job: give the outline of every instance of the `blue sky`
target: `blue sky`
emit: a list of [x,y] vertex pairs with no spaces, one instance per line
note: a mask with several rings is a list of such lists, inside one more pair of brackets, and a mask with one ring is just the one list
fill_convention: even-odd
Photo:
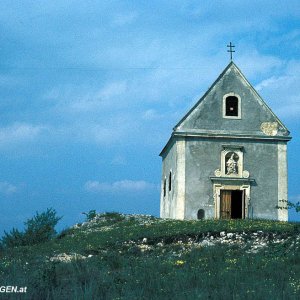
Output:
[[159,191],[161,160],[158,155],[170,135],[172,128],[209,87],[230,61],[226,46],[231,40],[236,46],[235,62],[268,104],[291,131],[293,139],[289,144],[289,198],[294,201],[300,201],[299,178],[300,163],[297,155],[300,151],[299,133],[300,127],[300,1],[111,1],[4,1],[0,2],[0,218],[0,231],[22,226],[23,222],[37,212],[53,206],[62,217],[61,228],[83,219],[82,213],[90,209],[159,215]]

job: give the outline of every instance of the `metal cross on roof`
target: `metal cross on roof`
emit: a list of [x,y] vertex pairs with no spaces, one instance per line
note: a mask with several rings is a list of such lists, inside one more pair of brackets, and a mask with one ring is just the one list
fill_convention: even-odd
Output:
[[226,46],[229,47],[229,51],[228,49],[227,52],[230,52],[230,58],[232,62],[232,53],[236,51],[232,49],[235,47],[230,41],[230,44]]

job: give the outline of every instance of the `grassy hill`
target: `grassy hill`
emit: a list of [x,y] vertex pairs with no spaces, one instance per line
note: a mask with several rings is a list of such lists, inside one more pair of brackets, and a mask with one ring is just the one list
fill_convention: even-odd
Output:
[[12,299],[242,299],[299,299],[300,293],[300,225],[295,223],[255,220],[222,220],[184,221],[159,219],[150,216],[132,215],[122,215],[115,213],[99,214],[92,220],[65,230],[55,240],[33,246],[24,246],[0,251],[0,271],[1,285],[27,286],[27,294],[5,294],[0,295]]

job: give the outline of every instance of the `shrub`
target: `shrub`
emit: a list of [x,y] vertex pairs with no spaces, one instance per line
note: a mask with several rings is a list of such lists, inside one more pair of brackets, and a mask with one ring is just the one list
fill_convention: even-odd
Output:
[[90,210],[90,211],[86,213],[85,212],[81,213],[84,214],[86,217],[86,221],[90,221],[95,218],[97,214],[96,211],[97,210]]
[[300,212],[300,202],[294,203],[283,199],[278,201],[282,203],[279,207],[277,204],[276,208],[279,209],[295,209],[295,210],[297,213]]
[[52,208],[48,208],[45,212],[41,213],[36,212],[36,214],[33,218],[29,219],[25,222],[25,231],[21,232],[14,228],[8,233],[6,231],[4,236],[1,241],[4,247],[14,247],[18,246],[31,245],[41,243],[49,240],[53,238],[56,234],[55,227],[61,218],[56,216],[56,211]]
[[27,226],[24,236],[28,244],[35,244],[47,241],[53,238],[56,234],[55,227],[61,218],[56,216],[56,212],[53,208],[48,208],[47,211],[40,214],[37,211],[35,216],[25,222],[26,228]]
[[24,233],[19,231],[18,229],[13,228],[8,234],[5,230],[4,232],[4,236],[2,238],[1,242],[2,246],[9,247],[9,248],[13,247],[22,246],[24,245]]
[[105,216],[106,220],[112,223],[115,223],[125,220],[125,216],[119,213],[115,212],[107,212],[102,216]]

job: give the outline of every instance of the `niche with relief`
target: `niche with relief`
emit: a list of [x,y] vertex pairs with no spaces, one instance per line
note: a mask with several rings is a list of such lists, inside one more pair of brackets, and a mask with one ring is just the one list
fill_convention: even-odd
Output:
[[225,168],[225,175],[234,175],[238,176],[239,172],[239,156],[236,152],[230,151],[232,152],[228,152],[225,156],[224,162],[222,163],[225,163],[224,170]]
[[248,178],[249,176],[249,172],[245,170],[243,170],[243,146],[223,145],[223,149],[221,152],[221,168],[216,170],[215,171],[215,176],[220,177],[229,177]]

